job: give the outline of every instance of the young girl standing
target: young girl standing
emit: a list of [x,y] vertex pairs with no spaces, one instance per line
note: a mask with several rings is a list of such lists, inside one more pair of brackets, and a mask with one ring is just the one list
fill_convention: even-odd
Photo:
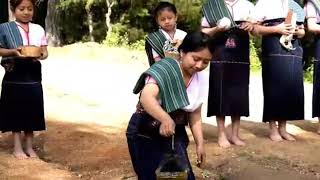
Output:
[[[270,134],[269,136],[271,140],[276,141],[288,140],[289,141],[294,141],[295,139],[292,135],[287,132],[286,127],[287,121],[304,119],[304,96],[303,73],[302,56],[303,52],[299,38],[303,37],[305,33],[303,24],[304,20],[304,16],[303,9],[293,0],[259,0],[255,6],[255,10],[252,17],[260,23],[254,26],[254,33],[262,36],[262,73],[264,100],[263,122],[269,122]],[[290,41],[293,47],[292,49],[287,49],[280,44],[280,40],[281,36],[288,36],[293,34],[293,38]],[[291,10],[296,14],[296,22],[293,24],[285,22],[285,19]]]
[[[217,43],[213,46],[217,46],[215,54],[210,66],[209,89],[207,116],[216,116],[218,128],[218,143],[220,147],[226,148],[230,146],[230,142],[236,145],[244,146],[245,142],[239,138],[240,116],[249,116],[249,70],[250,66],[249,57],[249,35],[248,31],[251,31],[252,25],[248,20],[250,13],[254,7],[252,3],[246,0],[209,0],[203,7],[204,16],[202,22],[202,31],[214,37]],[[232,124],[232,135],[228,140],[225,130],[225,116],[231,116]],[[221,22],[228,17],[231,27],[221,26]]]
[[176,28],[177,20],[177,12],[176,7],[172,4],[168,2],[160,2],[157,6],[154,11],[154,16],[156,21],[159,26],[159,30],[155,32],[151,33],[147,36],[146,41],[145,47],[149,62],[150,66],[151,65],[155,62],[165,57],[165,54],[163,49],[165,44],[167,40],[168,41],[172,43],[177,43],[178,41],[182,41],[186,35],[186,32]]
[[[32,145],[33,137],[33,131],[38,131],[45,130],[45,124],[43,100],[43,93],[41,81],[41,64],[39,60],[47,59],[48,54],[46,46],[47,46],[44,29],[39,25],[31,23],[33,17],[36,0],[10,0],[11,10],[15,16],[16,20],[8,23],[0,24],[0,56],[2,56],[1,64],[5,69],[5,74],[3,78],[2,85],[0,103],[0,130],[3,132],[11,131],[13,135],[14,148],[13,153],[16,158],[21,159],[25,159],[29,157],[37,158],[38,157],[34,150]],[[33,58],[27,57],[21,54],[22,47],[27,45],[32,45],[40,48],[41,52],[41,56],[37,58]],[[25,151],[23,149],[21,138],[21,133],[23,130],[26,142]]]

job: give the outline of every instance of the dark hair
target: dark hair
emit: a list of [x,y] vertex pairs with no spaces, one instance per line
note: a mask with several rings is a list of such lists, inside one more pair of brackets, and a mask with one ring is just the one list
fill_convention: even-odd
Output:
[[[23,0],[10,0],[10,4],[11,10],[15,10],[17,7],[18,6],[22,3]],[[35,5],[37,0],[29,0],[33,5],[34,7]]]
[[161,3],[160,1],[154,10],[154,15],[155,19],[157,18],[162,11],[167,10],[172,12],[176,15],[177,14],[177,10],[174,4],[170,3],[171,2],[162,1]]
[[184,39],[182,43],[179,47],[179,52],[184,52],[184,53],[201,51],[202,50],[208,47],[211,53],[215,50],[212,48],[211,47],[213,42],[212,39],[210,39],[209,35],[206,34],[202,32],[198,32],[198,31],[196,32],[188,33]]

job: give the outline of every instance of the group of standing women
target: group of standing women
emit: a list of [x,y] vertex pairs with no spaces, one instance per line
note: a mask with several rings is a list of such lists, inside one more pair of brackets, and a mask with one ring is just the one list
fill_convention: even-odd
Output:
[[[127,134],[129,149],[135,171],[140,179],[155,179],[155,171],[170,146],[170,137],[175,135],[177,150],[188,166],[189,172],[188,179],[194,179],[186,149],[189,141],[186,135],[184,126],[189,124],[196,142],[197,160],[200,166],[205,161],[205,156],[200,113],[204,95],[208,94],[207,116],[216,116],[218,128],[218,142],[219,146],[226,148],[233,144],[242,146],[246,144],[239,136],[240,116],[249,116],[250,34],[262,37],[262,74],[264,99],[263,122],[268,122],[270,129],[269,138],[274,141],[295,141],[294,137],[286,131],[286,121],[304,120],[304,99],[302,49],[300,40],[305,34],[304,23],[306,18],[308,31],[316,33],[314,71],[313,109],[313,117],[320,117],[320,66],[319,62],[320,54],[320,43],[318,35],[320,31],[320,1],[314,0],[305,0],[304,8],[293,0],[260,0],[254,5],[247,0],[210,0],[203,5],[203,17],[201,23],[201,32],[187,34],[176,28],[177,10],[173,4],[166,2],[160,2],[155,11],[155,19],[160,28],[159,31],[149,34],[146,41],[146,49],[151,67],[140,77],[134,92],[140,94],[137,110],[133,115],[129,123]],[[180,55],[179,59],[166,58],[163,47],[167,40],[173,42],[177,39],[184,40],[178,50]],[[232,135],[228,138],[225,131],[225,116],[231,116],[232,122]],[[203,80],[201,71],[208,66],[211,57],[209,82]],[[204,83],[209,83],[209,93],[203,90]],[[284,22],[292,12],[294,21]],[[184,116],[177,117],[175,111],[184,111]],[[182,124],[181,119],[186,119]],[[174,86],[178,83],[179,87]]]

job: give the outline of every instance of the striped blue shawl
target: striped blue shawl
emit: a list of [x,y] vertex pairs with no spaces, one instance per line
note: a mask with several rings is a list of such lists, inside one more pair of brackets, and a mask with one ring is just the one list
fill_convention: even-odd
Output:
[[189,102],[186,90],[186,86],[185,86],[180,68],[176,60],[169,58],[164,58],[154,64],[146,71],[141,75],[133,91],[137,95],[143,88],[145,84],[145,80],[148,75],[152,76],[156,81],[159,87],[160,91],[160,97],[162,105],[161,105],[164,110],[169,113],[186,106],[189,105]]
[[[1,24],[0,25],[0,47],[2,48],[11,49],[15,49],[23,45],[23,41],[19,30],[17,24],[13,21],[5,23]],[[12,61],[13,57],[2,57],[1,61],[1,65],[3,65]]]
[[148,56],[149,64],[150,66],[155,63],[153,56],[152,49],[154,49],[158,54],[161,58],[164,58],[165,56],[163,48],[164,45],[166,40],[167,40],[165,36],[161,31],[160,28],[158,31],[148,34],[147,38],[146,36],[145,49]]

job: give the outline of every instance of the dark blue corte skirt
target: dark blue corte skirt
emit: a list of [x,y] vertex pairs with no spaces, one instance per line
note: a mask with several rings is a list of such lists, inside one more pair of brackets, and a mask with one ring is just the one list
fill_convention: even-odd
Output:
[[15,83],[9,83],[3,82],[2,86],[0,104],[0,131],[4,132],[9,131],[38,131],[45,130],[45,124],[43,94],[42,86],[40,82],[19,84]]
[[263,121],[267,122],[271,120],[304,120],[304,96],[303,73],[302,55],[303,51],[300,44],[299,40],[295,40],[292,42],[296,50],[289,51],[282,47],[279,41],[280,35],[269,35],[262,38],[262,70],[263,88],[264,98]]
[[249,74],[250,70],[249,55],[249,37],[248,33],[241,30],[236,30],[229,33],[225,33],[217,37],[216,49],[215,56],[211,62],[210,67],[209,86],[208,103],[207,116],[249,116]]

